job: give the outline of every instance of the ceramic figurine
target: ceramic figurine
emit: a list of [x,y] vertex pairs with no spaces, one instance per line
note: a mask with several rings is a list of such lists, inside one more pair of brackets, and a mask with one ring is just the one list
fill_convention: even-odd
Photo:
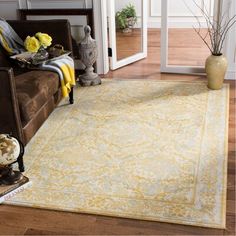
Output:
[[101,79],[98,74],[94,72],[93,64],[95,63],[98,54],[96,41],[91,37],[91,29],[88,25],[84,27],[85,36],[83,40],[78,44],[79,48],[80,58],[82,62],[86,67],[85,72],[86,73],[80,76],[79,77],[79,81],[82,86],[90,86],[97,85],[101,84]]

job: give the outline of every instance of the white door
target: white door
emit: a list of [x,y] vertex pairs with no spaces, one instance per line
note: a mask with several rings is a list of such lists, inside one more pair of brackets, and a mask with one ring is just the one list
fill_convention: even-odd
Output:
[[[110,5],[108,7],[109,29],[109,46],[111,54],[110,57],[110,69],[114,70],[147,57],[147,0],[109,0],[106,2]],[[131,3],[134,7],[137,15],[137,21],[133,27],[131,32],[124,32],[117,26],[116,19],[116,13],[124,8]]]
[[[193,26],[197,28],[199,27],[199,23],[197,19],[200,19],[201,28],[206,31],[207,25],[205,24],[205,20],[202,14],[201,8],[207,12],[211,18],[217,19],[217,13],[218,15],[217,6],[219,0],[196,0],[192,1],[182,0],[162,0],[161,35],[161,72],[166,73],[194,74],[202,74],[205,72],[204,65],[205,59],[210,53],[207,47],[193,29]],[[188,12],[188,22],[180,21],[179,15],[181,15],[181,11]],[[190,37],[193,37],[191,42],[188,36],[181,35],[181,29],[183,33],[184,32],[190,32]],[[176,46],[175,55],[173,52],[173,45],[171,46],[173,42],[180,45]],[[192,51],[190,45],[194,45],[194,43],[202,46],[198,48],[192,48]],[[178,32],[178,26],[179,28],[179,37],[177,32],[177,35],[169,32],[172,31]],[[181,53],[181,47],[185,49],[188,47],[189,51],[183,50],[184,53]],[[177,22],[179,21],[179,25],[173,25],[173,21]],[[174,60],[171,60],[171,56],[174,57],[176,62],[173,63]],[[175,35],[175,39],[170,35]],[[188,42],[184,40],[188,38]]]

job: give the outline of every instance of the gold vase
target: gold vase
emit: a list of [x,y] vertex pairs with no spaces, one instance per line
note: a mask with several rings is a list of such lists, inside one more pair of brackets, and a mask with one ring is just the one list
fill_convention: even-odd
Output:
[[217,90],[222,88],[224,79],[228,65],[226,57],[225,58],[222,54],[220,55],[213,55],[209,56],[206,60],[205,66],[208,82],[208,88],[210,89]]

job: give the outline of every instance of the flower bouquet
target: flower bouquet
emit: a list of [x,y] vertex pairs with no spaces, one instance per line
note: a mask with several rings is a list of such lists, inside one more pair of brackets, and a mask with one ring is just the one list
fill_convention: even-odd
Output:
[[34,35],[36,36],[27,36],[24,42],[25,49],[30,52],[34,52],[36,53],[41,49],[45,49],[52,44],[52,39],[48,34],[39,32]]
[[25,49],[29,52],[34,53],[35,53],[33,57],[32,58],[32,64],[38,64],[48,59],[49,55],[47,51],[46,52],[46,48],[52,44],[52,39],[48,34],[39,32],[34,35],[36,36],[27,36],[24,42]]
[[52,39],[48,34],[39,32],[32,36],[27,36],[24,42],[24,47],[26,51],[20,54],[15,55],[11,56],[11,58],[17,60],[18,64],[20,67],[24,67],[27,65],[37,65],[42,63],[46,61],[49,57],[49,55],[45,48],[49,47],[52,43]]

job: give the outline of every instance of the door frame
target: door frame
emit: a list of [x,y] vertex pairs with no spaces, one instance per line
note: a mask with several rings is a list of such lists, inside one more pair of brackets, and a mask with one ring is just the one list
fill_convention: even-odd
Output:
[[97,73],[100,74],[107,74],[109,71],[109,67],[108,46],[108,38],[107,31],[108,27],[107,20],[107,0],[93,0],[94,18],[95,37],[97,42],[98,49],[97,68]]
[[111,70],[114,70],[132,63],[147,57],[147,17],[148,19],[147,10],[147,1],[149,0],[141,0],[141,6],[142,4],[141,11],[141,16],[142,22],[141,20],[142,38],[142,51],[133,55],[120,60],[117,60],[117,55],[116,32],[115,11],[115,0],[109,0],[108,8],[110,13],[109,25],[109,29],[110,47],[112,50],[112,55],[110,58],[110,66]]
[[169,0],[162,0],[161,5],[161,59],[160,57],[161,64],[160,69],[161,73],[167,73],[186,74],[204,74],[206,69],[202,66],[187,66],[173,65],[169,65],[168,62],[168,54],[169,46],[168,48],[169,43],[168,30],[169,30],[168,23],[168,8]]

